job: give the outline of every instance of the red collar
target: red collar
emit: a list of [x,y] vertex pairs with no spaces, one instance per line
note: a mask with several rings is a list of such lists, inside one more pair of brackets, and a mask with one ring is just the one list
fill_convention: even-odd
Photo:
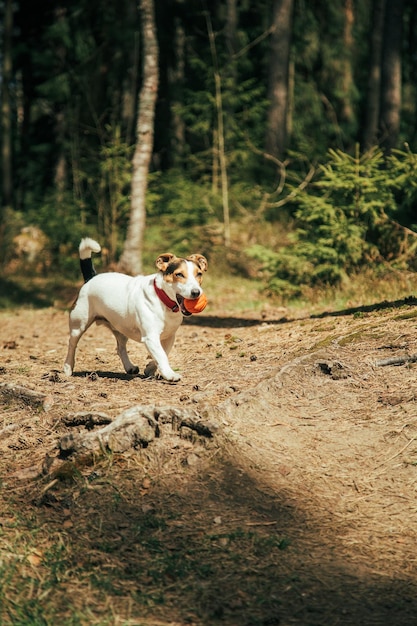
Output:
[[156,283],[156,279],[154,279],[154,288],[156,293],[162,302],[170,309],[174,312],[179,312],[180,308],[177,302],[173,300],[167,295],[165,291],[158,287]]

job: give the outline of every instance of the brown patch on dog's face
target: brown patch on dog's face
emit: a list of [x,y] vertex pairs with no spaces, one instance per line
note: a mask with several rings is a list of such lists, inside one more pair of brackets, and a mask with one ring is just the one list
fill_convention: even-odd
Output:
[[187,258],[178,258],[168,253],[158,257],[156,264],[162,273],[164,283],[174,291],[175,297],[184,316],[190,314],[183,305],[184,299],[195,300],[202,294],[202,289],[201,285],[203,276],[203,271],[207,270],[207,260],[201,255],[193,255]]
[[163,271],[161,272],[166,272],[167,269],[172,262],[177,259],[175,255],[171,253],[165,253],[163,254],[162,254],[157,258],[155,263],[158,270]]
[[164,272],[164,280],[169,283],[186,283],[188,279],[188,270],[187,265],[184,259],[177,259],[173,262],[169,263]]
[[206,257],[200,254],[193,254],[189,256],[188,255],[187,260],[190,260],[196,264],[202,272],[204,272],[208,270],[208,263]]
[[201,285],[203,278],[203,272],[199,265],[198,265],[194,262],[192,262],[191,265],[194,276],[199,285]]
[[156,262],[157,268],[163,272],[164,281],[172,285],[186,284],[193,280],[200,286],[203,278],[203,272],[207,271],[208,264],[206,259],[203,255],[197,254],[191,255],[185,259],[178,258],[170,252],[159,256]]

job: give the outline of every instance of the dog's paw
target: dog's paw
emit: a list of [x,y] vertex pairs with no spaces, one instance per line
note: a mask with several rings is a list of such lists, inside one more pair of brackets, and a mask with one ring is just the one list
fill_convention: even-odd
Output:
[[164,379],[170,382],[177,382],[181,380],[181,375],[171,370],[170,372],[162,373],[161,374]]
[[146,365],[144,372],[145,377],[150,377],[154,376],[157,370],[157,368],[156,364],[152,361]]
[[70,377],[72,376],[73,371],[71,366],[67,363],[65,363],[63,368],[63,372],[65,376]]
[[127,374],[134,376],[138,375],[139,373],[139,367],[137,366],[133,366],[127,370]]

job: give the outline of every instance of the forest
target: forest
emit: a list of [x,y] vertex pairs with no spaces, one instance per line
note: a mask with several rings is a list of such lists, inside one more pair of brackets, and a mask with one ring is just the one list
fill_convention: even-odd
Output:
[[[0,0],[0,411],[0,626],[416,626],[417,622],[417,307],[417,0]],[[192,315],[159,295],[158,280],[113,276],[110,283],[155,283],[142,300],[138,286],[124,292],[103,286],[101,308],[96,306],[102,278],[91,281],[90,303],[76,295],[82,282],[78,246],[83,236],[99,240],[102,253],[93,255],[96,272],[117,270],[129,274],[155,271],[155,258],[167,280],[185,282],[189,271],[166,254],[206,256],[209,265],[203,284],[209,307]],[[160,378],[148,353],[168,355],[176,322],[183,321],[170,355],[171,381]],[[80,342],[75,369],[64,354],[93,320],[98,324]],[[195,267],[194,294],[207,263]],[[69,309],[77,319],[68,333]]]
[[[131,236],[133,198],[143,194],[142,230],[134,241],[135,253],[146,268],[163,247],[187,252],[191,243],[216,264],[263,280],[269,291],[291,298],[316,285],[336,285],[365,266],[414,270],[417,180],[417,4],[412,0],[337,0],[330,2],[323,0],[143,0],[139,3],[128,0],[38,0],[36,13],[28,0],[2,0],[1,59],[1,261],[5,274],[23,270],[47,275],[52,265],[65,274],[75,272],[78,240],[87,233],[104,243],[107,263],[116,263]],[[133,173],[146,134],[149,152],[140,189]],[[140,114],[148,116],[146,133],[140,131]]]

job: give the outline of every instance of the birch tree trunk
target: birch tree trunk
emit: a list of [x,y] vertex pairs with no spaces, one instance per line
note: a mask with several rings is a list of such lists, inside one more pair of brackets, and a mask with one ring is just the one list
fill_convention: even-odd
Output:
[[131,274],[139,274],[142,270],[142,262],[143,242],[146,220],[146,194],[149,169],[153,149],[155,108],[157,96],[159,77],[158,58],[159,54],[154,13],[154,0],[141,0],[140,5],[142,28],[143,50],[143,81],[140,96],[136,129],[137,130],[136,145],[133,160],[133,165],[131,189],[131,202],[129,223],[123,251],[119,263],[119,270]]

